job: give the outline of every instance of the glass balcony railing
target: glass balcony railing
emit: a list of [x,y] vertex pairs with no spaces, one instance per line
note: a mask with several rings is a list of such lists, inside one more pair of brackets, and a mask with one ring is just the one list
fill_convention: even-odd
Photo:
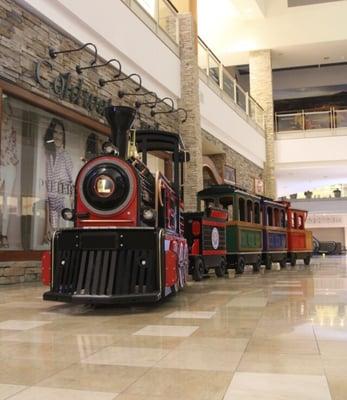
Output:
[[347,128],[347,109],[338,109],[332,108],[327,111],[307,112],[303,111],[294,113],[276,113],[275,118],[276,132],[281,133],[297,131],[307,131],[321,129],[334,130],[340,128]]
[[199,37],[198,48],[198,63],[199,67],[210,79],[217,86],[242,110],[263,130],[265,125],[264,115],[264,111],[256,101],[246,92],[243,89],[236,81],[219,60],[202,40]]
[[[152,20],[156,28],[157,33],[159,29],[163,30],[170,38],[174,43],[178,44],[179,40],[178,21],[177,10],[169,0],[123,0],[124,3],[128,5],[131,9],[136,10],[139,6]],[[133,7],[136,5],[137,7]]]

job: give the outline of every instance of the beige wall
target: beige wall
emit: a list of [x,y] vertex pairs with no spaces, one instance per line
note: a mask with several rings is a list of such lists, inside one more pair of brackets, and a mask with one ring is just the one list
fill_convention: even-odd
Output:
[[312,231],[314,236],[320,241],[332,241],[341,242],[344,247],[345,241],[345,229],[341,227],[342,228],[311,228]]

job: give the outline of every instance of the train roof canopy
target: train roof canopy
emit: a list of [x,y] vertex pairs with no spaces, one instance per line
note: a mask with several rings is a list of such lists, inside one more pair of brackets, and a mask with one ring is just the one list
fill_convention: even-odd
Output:
[[136,131],[136,144],[139,152],[141,152],[145,147],[146,151],[153,151],[157,150],[162,151],[172,151],[170,152],[179,151],[183,151],[184,147],[180,135],[176,133],[166,131],[151,129],[141,129]]
[[223,185],[213,185],[207,188],[202,190],[197,193],[198,198],[202,199],[211,198],[218,198],[230,196],[231,194],[238,193],[247,196],[255,198],[260,200],[260,197],[254,195],[247,192],[241,188],[234,185],[225,184]]

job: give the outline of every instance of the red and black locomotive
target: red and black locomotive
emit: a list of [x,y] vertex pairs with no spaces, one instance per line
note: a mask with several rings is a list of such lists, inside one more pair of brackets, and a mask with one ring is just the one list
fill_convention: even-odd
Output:
[[[155,302],[184,286],[188,265],[188,252],[187,243],[184,237],[182,189],[183,164],[189,156],[184,150],[179,134],[155,130],[137,130],[132,139],[132,150],[129,152],[129,130],[135,117],[135,110],[129,107],[113,106],[106,109],[105,115],[111,126],[112,134],[112,141],[104,146],[104,155],[95,158],[86,163],[77,176],[75,188],[75,206],[73,210],[63,209],[63,217],[74,222],[74,228],[57,230],[52,239],[50,265],[51,269],[50,290],[44,294],[44,299],[58,301],[82,303],[106,303]],[[158,171],[154,176],[146,165],[148,154],[159,153],[164,154],[170,165],[168,177]]]

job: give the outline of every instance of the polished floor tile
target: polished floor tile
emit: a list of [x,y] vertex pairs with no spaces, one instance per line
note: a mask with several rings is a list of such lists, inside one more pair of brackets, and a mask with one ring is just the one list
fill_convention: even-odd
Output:
[[228,302],[226,306],[229,307],[265,307],[267,303],[267,299],[262,297],[251,297],[241,296],[233,299]]
[[254,274],[248,267],[243,275],[221,279],[216,278],[214,274],[198,283],[190,281],[184,291],[158,304],[115,307],[96,307],[45,302],[40,299],[44,290],[39,283],[0,287],[0,400],[80,399],[153,400],[301,400],[347,400],[347,257],[313,258],[310,268],[301,265]]
[[0,329],[9,330],[19,330],[21,331],[28,330],[42,326],[51,323],[47,321],[39,321],[19,320],[8,320],[6,321],[0,322]]
[[132,366],[141,367],[151,367],[161,359],[168,353],[168,350],[155,348],[147,348],[143,347],[139,348],[131,347],[121,347],[111,346],[102,350],[83,360],[82,363],[89,364],[112,365]]
[[224,397],[224,400],[252,400],[250,399],[266,400],[331,400],[328,384],[325,376],[304,375],[278,374],[255,373],[241,372],[236,372]]
[[324,375],[323,362],[319,354],[288,354],[267,352],[269,353],[261,352],[246,352],[243,356],[238,366],[237,371],[240,372],[274,373],[291,374],[301,374]]
[[11,397],[11,400],[40,400],[38,399],[54,400],[112,400],[117,397],[117,393],[110,394],[112,393],[97,392],[66,389],[62,389],[39,387],[31,387]]
[[232,372],[214,371],[204,371],[176,369],[165,369],[153,368],[144,375],[126,390],[122,395],[138,395],[140,399],[146,398],[149,399],[155,398],[174,400],[174,399],[195,400],[221,400],[227,388],[232,376]]
[[176,349],[172,351],[154,366],[158,368],[166,368],[194,370],[217,371],[229,371],[231,372],[235,370],[242,356],[243,352],[221,351],[213,350],[205,348],[198,350],[186,350],[188,349],[180,350]]
[[189,319],[211,319],[216,313],[215,311],[211,312],[207,311],[176,311],[166,316],[165,318],[170,318]]
[[200,327],[196,326],[185,326],[165,325],[149,325],[134,333],[134,335],[145,336],[163,336],[182,337],[186,337],[192,335]]
[[0,383],[0,400],[4,400],[9,398],[11,396],[27,388],[26,387],[26,386],[19,385],[15,385],[3,384]]
[[40,382],[40,386],[59,388],[65,388],[79,390],[84,390],[100,392],[105,392],[118,393],[123,391],[147,372],[147,368],[143,367],[108,365],[88,364],[83,363],[79,364],[75,364],[59,372]]

